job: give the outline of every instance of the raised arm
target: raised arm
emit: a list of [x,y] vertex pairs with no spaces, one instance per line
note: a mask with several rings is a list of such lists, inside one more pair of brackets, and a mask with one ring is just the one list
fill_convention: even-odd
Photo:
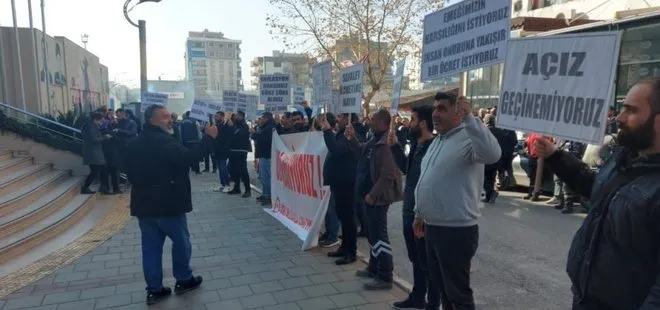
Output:
[[497,162],[501,156],[501,148],[496,138],[482,122],[468,113],[463,119],[464,128],[470,140],[470,143],[466,143],[462,151],[465,157],[470,159],[472,162],[484,164],[492,164]]

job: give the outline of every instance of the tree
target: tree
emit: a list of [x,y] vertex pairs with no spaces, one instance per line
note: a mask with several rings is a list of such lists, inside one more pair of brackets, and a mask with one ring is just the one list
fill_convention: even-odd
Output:
[[421,45],[423,16],[442,7],[444,0],[270,0],[271,4],[280,11],[276,14],[269,14],[267,21],[274,39],[284,43],[288,49],[303,49],[315,52],[317,57],[331,60],[336,69],[340,70],[344,67],[343,62],[347,60],[355,61],[365,59],[367,91],[365,98],[364,110],[369,114],[369,102],[383,86],[394,60],[406,56]]

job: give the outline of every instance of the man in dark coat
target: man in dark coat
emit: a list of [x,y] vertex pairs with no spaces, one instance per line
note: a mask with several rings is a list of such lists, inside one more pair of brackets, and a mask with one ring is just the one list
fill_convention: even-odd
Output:
[[262,195],[256,199],[264,204],[264,206],[271,205],[271,162],[272,140],[273,131],[275,127],[275,124],[272,113],[268,112],[264,112],[258,122],[258,126],[256,130],[252,135],[255,147],[255,157],[258,161],[259,165],[259,178],[262,184]]
[[231,127],[227,123],[224,112],[218,110],[214,117],[217,129],[218,129],[218,135],[215,139],[212,152],[218,169],[220,184],[221,185],[214,190],[219,192],[222,191],[225,193],[231,191],[230,182],[230,177],[228,168],[229,148],[230,138],[232,134]]
[[245,114],[243,111],[239,111],[232,115],[232,133],[230,139],[229,168],[233,173],[230,173],[234,182],[234,186],[233,190],[227,193],[232,195],[241,194],[240,185],[241,181],[244,183],[245,191],[242,197],[247,198],[251,197],[251,191],[249,173],[247,167],[247,153],[252,152],[252,146],[250,142],[250,137],[249,128],[245,121]]
[[172,118],[166,108],[158,105],[152,105],[145,112],[146,123],[140,136],[129,143],[127,155],[131,160],[127,161],[127,168],[129,180],[133,186],[130,205],[131,215],[138,218],[141,233],[142,261],[144,276],[147,283],[147,304],[152,304],[170,295],[172,290],[163,286],[162,260],[163,246],[166,236],[172,240],[173,274],[176,280],[175,293],[180,294],[198,287],[202,281],[201,276],[194,276],[190,267],[191,251],[190,236],[187,227],[186,213],[192,211],[191,188],[189,176],[189,167],[192,162],[198,161],[204,150],[212,144],[212,139],[217,136],[217,128],[207,127],[206,134],[201,143],[191,149],[183,147],[173,136]]
[[[181,143],[182,141],[183,146],[189,149],[195,149],[199,145],[200,141],[200,132],[197,121],[190,117],[190,110],[184,114],[183,120],[180,125]],[[190,169],[197,174],[201,174],[199,160],[201,159],[204,154],[203,153],[197,161],[191,162]]]
[[[355,188],[357,161],[357,156],[349,146],[347,139],[344,134],[346,126],[350,123],[350,116],[347,114],[342,114],[336,121],[333,114],[329,113],[316,120],[320,123],[328,153],[324,163],[323,172],[323,177],[324,185],[329,185],[334,201],[335,211],[341,224],[343,238],[340,248],[333,252],[327,254],[331,257],[338,257],[335,263],[338,265],[350,264],[356,261],[357,241],[357,233],[355,201]],[[332,130],[337,124],[338,130],[336,133]]]
[[95,194],[89,187],[94,181],[98,177],[101,181],[100,191],[107,193],[108,187],[108,179],[100,178],[104,174],[106,162],[102,147],[103,142],[111,138],[111,136],[102,134],[100,128],[104,118],[103,114],[99,112],[93,112],[91,115],[91,119],[82,127],[83,147],[83,165],[87,165],[90,169],[90,173],[87,177],[82,187],[81,192],[83,194]]
[[108,120],[108,123],[100,128],[102,134],[111,136],[113,137],[102,142],[102,148],[106,162],[105,169],[101,172],[101,180],[107,183],[108,179],[110,180],[110,186],[101,190],[102,194],[120,194],[122,193],[119,187],[119,168],[120,164],[119,143],[116,136],[118,125],[116,118],[107,111],[105,120]]
[[660,79],[638,82],[627,94],[621,112],[616,119],[619,130],[617,137],[618,146],[597,173],[569,152],[557,150],[557,146],[545,139],[538,139],[535,143],[537,153],[557,176],[578,194],[589,199],[590,210],[572,241],[568,256],[566,269],[572,284],[573,310],[609,310],[628,309],[645,310],[660,309],[660,236],[658,226],[660,219],[660,132],[658,124],[660,120]]

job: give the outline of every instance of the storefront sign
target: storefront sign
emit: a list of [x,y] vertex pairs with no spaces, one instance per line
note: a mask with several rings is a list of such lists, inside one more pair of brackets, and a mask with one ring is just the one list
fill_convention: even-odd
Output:
[[621,32],[597,32],[589,33],[536,37],[511,40],[505,66],[497,117],[497,127],[539,133],[567,140],[589,143],[602,143],[605,132],[608,107],[613,104],[614,86],[619,53],[621,36]]
[[421,80],[424,82],[503,62],[507,52],[507,43],[510,34],[511,0],[465,0],[456,4],[425,16],[422,55],[422,65]]

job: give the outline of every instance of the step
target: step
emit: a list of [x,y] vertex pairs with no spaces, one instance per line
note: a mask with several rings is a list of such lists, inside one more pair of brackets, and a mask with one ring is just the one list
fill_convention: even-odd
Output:
[[5,161],[9,160],[13,158],[13,152],[8,150],[1,150],[0,153],[0,163],[4,162]]
[[0,178],[11,174],[17,171],[33,164],[34,162],[33,157],[15,157],[6,161],[0,162]]
[[7,237],[0,238],[0,261],[5,262],[20,255],[46,241],[62,233],[74,225],[83,218],[90,209],[89,205],[94,199],[96,195],[83,195],[77,194],[61,208],[49,216],[35,223],[29,227]]
[[[30,183],[20,188],[0,197],[0,223],[2,222],[2,218],[26,207],[42,199],[47,197],[54,188],[58,187],[60,183],[67,180],[71,175],[69,171],[63,171],[51,171],[41,176]],[[0,228],[0,235],[2,232]]]
[[0,238],[8,236],[22,229],[24,229],[41,220],[55,212],[76,195],[80,192],[81,185],[83,181],[83,177],[72,177],[68,174],[64,174],[60,181],[53,182],[57,185],[49,191],[41,196],[38,200],[33,202],[25,207],[0,218]]
[[0,197],[1,197],[30,183],[41,176],[51,171],[52,171],[52,164],[37,164],[26,167],[11,174],[0,178]]

